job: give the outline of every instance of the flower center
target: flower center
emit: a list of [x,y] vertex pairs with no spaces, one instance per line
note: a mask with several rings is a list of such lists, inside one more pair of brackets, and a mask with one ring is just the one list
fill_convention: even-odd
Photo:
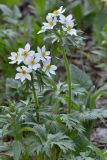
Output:
[[55,24],[53,23],[55,22],[51,21],[49,22],[50,26],[53,26]]
[[18,55],[16,55],[15,58],[16,62],[18,58]]
[[26,74],[26,70],[22,70],[22,74],[26,75],[24,74]]
[[50,64],[46,67],[49,69],[50,69],[51,65]]
[[33,61],[32,59],[30,63],[32,64],[30,65],[32,65],[36,64],[35,63],[34,59]]
[[72,28],[72,26],[67,26],[67,30],[70,31]]
[[26,51],[25,50],[22,54],[22,56],[27,57],[28,56],[28,52]]
[[59,12],[59,10],[54,10],[53,12],[54,14],[58,14]]
[[43,58],[45,55],[46,57],[46,52],[44,50],[42,53]]

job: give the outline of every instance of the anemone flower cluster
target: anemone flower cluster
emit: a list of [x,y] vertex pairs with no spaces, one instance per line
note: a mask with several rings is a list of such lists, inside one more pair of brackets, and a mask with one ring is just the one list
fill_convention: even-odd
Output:
[[54,10],[53,13],[48,13],[47,17],[46,15],[46,21],[48,22],[44,22],[42,28],[41,26],[41,30],[37,33],[39,34],[48,31],[46,30],[50,30],[54,29],[54,28],[57,24],[58,23],[62,24],[61,25],[62,30],[68,34],[72,35],[70,36],[75,35],[76,37],[77,33],[77,30],[73,27],[75,26],[73,16],[71,14],[65,17],[63,14],[65,12],[65,8],[64,10],[62,5],[58,10]]
[[36,70],[40,69],[46,73],[50,78],[51,76],[51,74],[55,74],[55,70],[58,68],[54,65],[51,65],[51,60],[50,51],[46,51],[46,47],[45,46],[41,47],[43,48],[37,47],[37,53],[29,48],[31,48],[31,47],[29,43],[28,42],[25,46],[25,48],[19,48],[17,54],[16,52],[12,52],[10,56],[11,57],[7,57],[11,60],[10,64],[15,64],[16,62],[18,66],[19,65],[16,69],[18,73],[16,74],[15,79],[19,79],[23,82],[26,79],[31,80],[31,73],[34,71],[38,71]]

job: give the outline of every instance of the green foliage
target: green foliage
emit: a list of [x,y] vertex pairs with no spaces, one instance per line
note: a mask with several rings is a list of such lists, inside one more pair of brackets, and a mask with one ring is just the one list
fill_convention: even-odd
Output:
[[[97,119],[107,119],[107,105],[101,106],[97,110],[96,105],[97,100],[101,97],[107,97],[107,85],[104,84],[97,89],[94,85],[89,75],[77,66],[71,63],[71,58],[75,58],[78,52],[79,66],[85,55],[86,59],[88,53],[85,53],[86,41],[81,35],[81,31],[78,31],[78,37],[65,36],[62,31],[61,33],[45,34],[44,38],[43,40],[43,35],[38,35],[37,32],[39,31],[43,21],[45,21],[45,17],[47,13],[51,12],[60,5],[66,6],[66,11],[71,14],[71,11],[76,19],[77,24],[76,27],[81,28],[84,32],[88,30],[87,35],[92,35],[93,40],[96,45],[94,50],[90,51],[92,55],[95,54],[95,58],[106,59],[102,64],[97,63],[96,66],[106,69],[107,67],[106,61],[107,55],[107,26],[106,22],[107,16],[107,12],[104,8],[103,4],[98,0],[89,0],[85,1],[79,0],[71,1],[35,0],[27,6],[20,0],[12,0],[4,1],[0,0],[0,56],[0,72],[1,78],[0,85],[3,87],[0,87],[1,94],[0,95],[0,102],[1,104],[0,109],[0,160],[35,160],[33,159],[41,160],[94,160],[96,159],[107,160],[107,154],[105,150],[101,150],[90,142],[90,137],[91,131]],[[8,57],[12,51],[17,52],[18,48],[24,46],[26,42],[31,42],[34,51],[37,46],[41,46],[45,43],[47,47],[52,53],[53,60],[58,66],[57,76],[55,80],[46,77],[46,75],[42,72],[36,72],[37,79],[34,80],[34,89],[37,93],[40,106],[38,113],[39,115],[39,122],[37,122],[37,115],[35,109],[35,105],[31,85],[28,81],[22,84],[18,81],[11,78],[15,73],[15,69],[8,64]],[[67,57],[70,63],[70,71],[72,82],[71,88],[72,93],[71,97],[68,97],[69,90],[66,78],[67,74],[64,68],[62,57],[62,45],[64,45]],[[67,110],[69,99],[71,103],[71,111],[68,115]],[[100,141],[106,143],[106,138]],[[20,6],[23,6],[21,11]],[[86,67],[84,65],[80,68]],[[79,56],[81,56],[81,61]]]
[[87,90],[89,90],[93,85],[93,84],[88,75],[85,74],[85,72],[79,69],[74,65],[72,65],[70,66],[71,70],[72,78],[73,83],[81,85],[79,86],[82,87],[86,89]]

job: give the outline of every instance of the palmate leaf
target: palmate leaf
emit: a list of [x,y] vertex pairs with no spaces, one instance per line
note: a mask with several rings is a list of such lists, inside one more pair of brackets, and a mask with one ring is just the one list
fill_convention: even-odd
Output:
[[100,158],[99,159],[103,160],[107,160],[106,157],[107,159],[107,153],[103,150],[92,144],[93,145],[89,146],[89,150],[90,148],[91,152],[93,152],[97,155],[95,156]]
[[47,132],[47,131],[44,125],[35,125],[33,128],[33,130],[35,134],[32,135],[31,139],[27,140],[27,142],[24,142],[27,144],[28,148],[30,154],[35,154],[35,153],[39,154],[42,153],[48,156],[49,158],[51,155],[51,154],[53,146],[58,147],[64,152],[62,153],[65,153],[70,150],[73,150],[74,151],[75,146],[72,140],[67,136],[64,133],[60,132],[54,134],[48,133]]
[[4,4],[0,4],[0,9],[3,13],[3,15],[10,16],[12,15],[12,11],[5,5]]
[[97,99],[101,97],[102,96],[107,97],[107,84],[97,90],[96,92],[95,90],[95,93],[91,95],[90,104],[90,108],[94,108],[96,104]]
[[15,18],[20,18],[21,17],[21,13],[18,7],[15,5],[14,8],[13,14]]
[[73,114],[65,115],[67,114],[63,114],[63,116],[62,114],[60,118],[59,118],[62,123],[65,124],[70,131],[78,131],[79,133],[83,133],[84,131],[84,129],[79,120],[74,118],[72,115]]
[[2,124],[6,124],[8,122],[7,117],[6,115],[0,115],[0,123]]
[[43,145],[38,137],[34,136],[31,135],[31,136],[25,138],[24,140],[24,144],[26,145],[29,152],[29,156],[30,154],[31,156],[35,154],[36,153],[38,155],[42,153],[47,155],[50,156],[49,149],[49,147],[48,149],[46,145],[45,148],[47,150],[44,150],[44,146]]
[[50,149],[52,149],[53,145],[55,145],[59,147],[64,153],[69,150],[74,150],[74,142],[73,144],[72,140],[68,139],[70,138],[68,137],[62,133],[60,132],[55,134],[51,134],[47,133],[47,131],[45,127],[45,126],[36,125],[35,130],[36,128],[36,134],[38,131],[38,137],[40,141],[42,146],[42,150],[48,154],[50,153]]
[[71,152],[69,153],[68,153],[61,158],[59,159],[62,160],[95,160],[95,159],[89,156],[89,153],[91,152],[83,152],[77,153],[81,155],[77,156],[72,154],[74,153]]
[[93,84],[91,80],[87,74],[74,65],[72,65],[74,64],[70,65],[70,67],[72,77],[72,81],[74,84],[78,84],[82,87],[88,90],[93,86]]
[[89,121],[98,119],[107,118],[107,111],[106,107],[103,107],[99,109],[87,110],[83,112],[78,112],[77,110],[74,114],[73,112],[73,115],[78,118],[82,121]]
[[49,142],[52,148],[55,144],[57,146],[65,153],[69,150],[74,150],[74,146],[75,146],[72,140],[68,139],[70,138],[64,134],[60,132],[59,133],[53,134],[48,134],[48,144]]
[[22,148],[22,146],[20,142],[18,141],[13,141],[12,147],[12,151],[14,159],[15,160],[19,160],[21,154]]
[[9,146],[7,145],[2,145],[4,144],[0,145],[0,152],[5,152],[9,150]]

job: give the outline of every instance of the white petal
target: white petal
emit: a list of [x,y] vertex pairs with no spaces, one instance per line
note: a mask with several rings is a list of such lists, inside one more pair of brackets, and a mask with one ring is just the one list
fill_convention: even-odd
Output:
[[60,12],[63,8],[63,6],[62,6],[59,8]]
[[66,9],[65,8],[64,10],[62,5],[59,9],[60,13],[64,13]]
[[49,27],[49,23],[44,22],[43,25],[44,25],[43,28],[46,29]]
[[71,14],[67,16],[66,19],[68,21],[72,20],[72,15]]
[[41,67],[40,64],[35,64],[35,66],[34,64],[32,68],[35,70],[36,70]]
[[19,51],[17,52],[22,54],[25,50],[23,48],[19,48],[18,50]]
[[9,57],[8,58],[8,59],[13,60],[16,58],[11,56]]
[[36,53],[35,56],[36,59],[39,59],[40,62],[41,53]]
[[54,70],[58,69],[57,68],[57,66],[53,65],[51,65],[51,69]]
[[42,48],[42,52],[45,52],[46,50],[45,44]]
[[67,31],[67,28],[63,26],[62,27],[63,31]]
[[20,64],[24,59],[24,57],[20,56],[18,58],[18,64]]
[[49,56],[45,56],[45,57],[47,60],[52,58]]
[[13,61],[9,62],[9,64],[15,64],[16,62],[17,61]]
[[52,17],[56,15],[53,13],[47,13],[49,14],[47,15]]
[[21,75],[21,79],[20,77],[21,81],[22,82],[26,79],[25,75]]
[[30,73],[33,71],[29,68],[27,68],[27,72]]
[[24,64],[29,65],[31,60],[32,60],[32,58],[28,56],[24,61]]
[[22,71],[21,67],[17,67],[16,69],[19,73],[20,72]]
[[46,55],[50,55],[50,51],[46,51]]
[[47,22],[48,21],[51,21],[52,19],[52,17],[49,13],[46,17]]
[[36,33],[39,34],[44,32],[46,31],[41,29],[39,32]]
[[39,53],[41,53],[41,51],[40,47],[37,47],[38,54]]
[[72,20],[73,21],[68,21],[66,22],[66,26],[70,26],[73,27],[74,25],[74,21]]
[[75,35],[76,37],[77,33],[76,29],[72,29],[69,33],[69,34],[74,35]]
[[37,68],[40,68],[41,66],[38,62],[36,65]]
[[42,70],[45,72],[47,68],[44,66],[43,66]]
[[40,57],[36,57],[35,60],[36,64],[37,63],[40,61]]
[[25,50],[28,52],[30,49],[30,44],[28,42],[25,46]]
[[46,66],[50,65],[51,61],[51,59],[47,60],[42,64],[45,66]]
[[35,55],[35,51],[29,51],[29,56],[33,57]]
[[46,74],[50,77],[51,77],[50,73],[48,72],[50,71],[46,71]]
[[26,74],[26,79],[31,80],[31,78],[30,74]]
[[14,60],[12,59],[16,59],[15,58],[17,54],[16,52],[11,52],[11,56],[7,58]]
[[51,70],[49,70],[50,73],[55,75],[56,74],[55,71]]
[[65,16],[61,14],[59,18],[60,18],[59,21],[60,23],[64,24],[65,22]]
[[43,57],[41,57],[41,60],[44,62],[47,60]]
[[15,77],[15,79],[20,79],[21,78],[21,74],[19,73],[17,73]]
[[27,67],[26,66],[22,66],[23,71],[24,70],[27,70]]

